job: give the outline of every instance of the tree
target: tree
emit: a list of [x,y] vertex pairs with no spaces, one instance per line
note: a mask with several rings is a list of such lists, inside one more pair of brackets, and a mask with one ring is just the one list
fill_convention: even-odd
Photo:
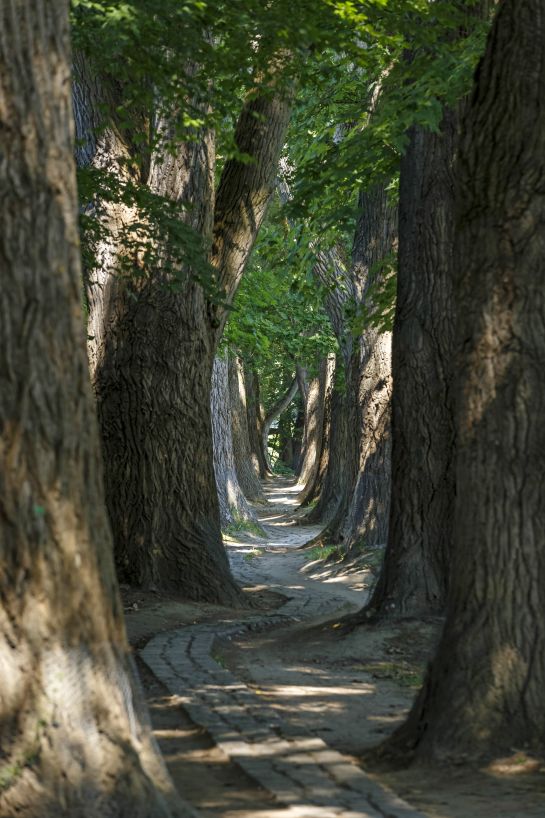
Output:
[[222,527],[243,522],[257,523],[257,517],[249,505],[240,486],[235,465],[229,384],[228,359],[224,356],[215,356],[212,378],[211,407],[214,459],[214,469],[220,509],[220,519]]
[[239,482],[244,494],[248,499],[261,502],[266,502],[258,475],[254,467],[251,452],[244,367],[242,360],[231,354],[228,365],[229,399],[231,411],[231,420],[233,432],[234,459]]
[[397,244],[397,210],[388,197],[387,187],[385,182],[360,195],[360,214],[354,240],[353,259],[350,271],[357,307],[364,310],[364,329],[357,334],[347,370],[346,393],[348,433],[345,466],[347,473],[344,493],[326,532],[326,538],[335,543],[342,542],[346,549],[363,540],[368,544],[375,545],[384,542],[387,532],[390,497],[390,410],[391,388],[391,333],[373,325],[373,288],[381,288],[390,273],[388,262]]
[[267,463],[265,452],[262,444],[261,427],[264,417],[264,410],[261,401],[259,375],[256,369],[245,365],[244,373],[246,386],[247,408],[247,417],[252,463],[255,472],[260,479],[265,479],[271,473]]
[[324,425],[326,406],[326,397],[330,388],[333,375],[332,359],[334,362],[334,355],[321,360],[316,376],[310,380],[305,405],[305,419],[302,461],[298,476],[298,482],[304,487],[303,494],[307,495],[312,493],[314,485],[317,479],[324,441]]
[[0,254],[4,283],[0,297],[2,343],[0,357],[0,558],[0,717],[2,724],[2,758],[0,764],[0,813],[4,816],[78,816],[92,818],[101,815],[164,818],[187,815],[169,780],[151,736],[132,669],[112,560],[112,539],[104,503],[98,433],[89,384],[81,306],[81,282],[71,110],[67,3],[60,0],[3,3],[0,8],[0,184],[2,203]]
[[[455,452],[453,407],[451,389],[456,315],[453,292],[452,269],[455,224],[454,169],[463,100],[447,104],[437,129],[414,124],[409,130],[408,143],[401,159],[399,202],[400,229],[398,259],[397,294],[393,339],[393,376],[395,384],[392,407],[392,505],[388,540],[383,568],[371,600],[364,610],[364,617],[403,616],[424,616],[444,612],[448,582],[455,495],[454,464]],[[489,14],[488,0],[480,0],[465,10],[466,18],[458,30],[447,32],[446,40],[455,44],[475,35],[479,41]],[[407,62],[420,59],[414,54],[406,57]]]
[[452,277],[455,220],[453,167],[458,119],[454,111],[446,111],[439,133],[415,125],[411,130],[409,144],[401,162],[399,213],[399,240],[396,313],[393,337],[393,376],[395,384],[392,409],[392,505],[388,540],[383,570],[364,616],[419,616],[439,613],[444,609],[451,549],[454,496],[454,422],[451,398],[451,374],[453,361],[455,316]]
[[545,523],[545,500],[543,484],[545,441],[541,417],[545,406],[545,382],[541,364],[545,351],[545,251],[542,235],[544,225],[545,117],[541,91],[545,78],[545,16],[538,0],[503,0],[499,7],[463,125],[457,186],[458,233],[456,238],[455,295],[458,312],[455,388],[457,456],[453,559],[445,629],[422,690],[406,724],[394,735],[388,750],[420,757],[471,759],[509,753],[513,747],[544,752],[545,736],[542,694],[545,682],[545,625],[542,614],[545,604],[543,531]]
[[[213,464],[210,395],[213,360],[226,314],[225,309],[232,299],[273,191],[275,170],[289,116],[291,88],[277,76],[279,65],[258,79],[242,108],[234,138],[237,154],[224,164],[216,194],[214,190],[215,148],[213,134],[205,128],[173,149],[170,143],[171,123],[168,115],[160,127],[144,185],[151,195],[186,207],[179,215],[211,248],[211,260],[221,298],[213,302],[198,276],[186,263],[181,272],[163,264],[169,248],[158,248],[152,269],[139,275],[118,276],[115,253],[106,253],[100,276],[88,282],[92,344],[100,343],[95,355],[94,382],[103,444],[107,501],[113,529],[118,575],[126,582],[183,594],[190,598],[230,604],[242,600],[230,572],[222,542]],[[113,146],[109,133],[122,134],[113,119],[95,140],[92,159],[126,171],[127,163],[119,157],[118,141]],[[92,99],[97,84],[79,82],[86,111],[101,111],[106,94],[102,85],[98,99]],[[133,165],[143,166],[137,157],[131,156]],[[130,156],[131,141],[123,147]]]
[[[295,376],[288,387],[282,392],[277,400],[269,409],[266,413],[262,423],[261,430],[262,446],[270,468],[272,471],[272,467],[268,450],[269,446],[269,436],[272,426],[288,408],[299,391],[299,383]],[[291,466],[291,462],[287,465]]]

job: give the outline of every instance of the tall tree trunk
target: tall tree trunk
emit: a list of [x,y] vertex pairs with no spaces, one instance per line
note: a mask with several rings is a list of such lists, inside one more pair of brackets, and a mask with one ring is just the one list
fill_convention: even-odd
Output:
[[347,458],[349,433],[347,391],[345,383],[344,359],[338,353],[335,371],[335,379],[332,391],[330,413],[331,411],[329,449],[329,457],[322,490],[319,496],[317,504],[306,516],[307,521],[311,523],[331,520],[335,514],[347,492]]
[[[202,287],[190,278],[182,288],[171,288],[169,278],[158,269],[151,278],[133,276],[120,283],[121,297],[108,305],[109,323],[94,380],[105,462],[106,495],[113,528],[118,576],[128,583],[184,594],[188,598],[230,604],[240,602],[240,594],[231,575],[221,536],[218,501],[214,476],[210,405],[210,392],[214,349],[208,326],[208,307]],[[154,193],[191,204],[191,226],[206,236],[211,231],[213,194],[213,146],[206,136],[201,142],[180,146],[175,160],[170,154],[152,163],[148,185]]]
[[395,385],[393,404],[392,503],[390,531],[383,570],[366,614],[419,616],[442,611],[445,603],[452,538],[454,495],[454,424],[450,385],[454,345],[455,314],[452,275],[452,257],[455,224],[453,166],[457,137],[457,115],[449,110],[444,116],[440,132],[434,133],[417,126],[411,128],[409,145],[401,163],[400,194],[400,227],[397,299],[393,346],[393,374]]
[[[119,575],[128,582],[184,594],[188,598],[227,604],[241,602],[240,593],[231,575],[221,539],[219,509],[214,476],[210,399],[213,359],[225,318],[224,309],[210,302],[189,269],[186,284],[172,289],[169,278],[157,269],[150,276],[124,278],[109,286],[116,271],[108,269],[90,301],[90,322],[104,342],[96,363],[95,384],[103,442],[108,506],[112,522]],[[254,158],[253,162],[227,161],[214,198],[214,146],[210,134],[204,134],[200,142],[158,151],[152,162],[147,185],[152,192],[187,205],[190,224],[212,243],[212,261],[226,301],[231,301],[264,216],[274,185],[275,171],[289,117],[290,101],[284,89],[260,94],[257,88],[243,107],[235,135],[238,151]],[[166,139],[169,131],[167,123],[160,125]]]
[[299,399],[296,403],[296,407],[297,411],[293,427],[291,443],[292,455],[291,461],[288,461],[287,464],[293,471],[295,475],[298,475],[300,469],[302,457],[304,429],[305,427],[305,409],[303,401],[304,399],[299,390]]
[[320,454],[316,462],[314,477],[309,480],[305,488],[298,498],[302,506],[310,504],[314,501],[318,502],[323,492],[327,473],[329,467],[332,430],[332,401],[335,378],[336,360],[336,353],[330,353],[326,360],[326,372],[324,382],[324,389]]
[[211,409],[214,455],[214,468],[219,502],[221,523],[223,527],[243,521],[257,522],[257,518],[254,512],[248,504],[239,483],[236,471],[233,444],[231,410],[229,391],[228,358],[217,356],[214,361],[212,378]]
[[324,428],[324,417],[326,396],[329,385],[328,380],[332,374],[332,370],[328,357],[320,361],[318,374],[309,382],[307,398],[305,402],[305,424],[302,462],[298,477],[299,481],[304,488],[302,493],[310,492],[318,473],[318,469],[322,451]]
[[235,466],[240,485],[246,497],[250,500],[265,502],[265,498],[261,484],[254,468],[250,446],[250,437],[248,425],[247,404],[243,362],[239,357],[230,356],[228,365],[229,375],[229,396],[230,402]]
[[4,281],[0,296],[2,342],[0,346],[0,551],[0,719],[2,726],[2,756],[0,762],[0,814],[5,818],[132,816],[136,818],[164,818],[187,815],[173,790],[151,737],[132,669],[112,561],[112,539],[104,503],[98,432],[89,383],[80,295],[81,285],[70,90],[68,4],[59,0],[6,1],[0,5],[0,187],[2,194],[0,257]]
[[[346,421],[347,425],[346,488],[336,512],[323,537],[334,543],[342,543],[346,550],[363,541],[369,546],[385,542],[387,534],[390,497],[390,462],[391,334],[368,325],[355,343],[350,357],[346,380]],[[360,195],[360,215],[355,235],[352,271],[353,288],[358,305],[363,306],[370,315],[373,310],[372,286],[378,286],[387,272],[385,262],[391,255],[397,241],[397,210],[388,200],[386,185],[378,185],[371,190]]]
[[264,479],[271,474],[268,467],[263,446],[263,439],[261,433],[261,429],[264,418],[264,411],[260,400],[259,379],[257,371],[245,366],[244,373],[246,388],[248,425],[252,463],[257,476]]
[[545,437],[543,418],[545,407],[545,248],[542,235],[545,228],[545,110],[542,90],[545,83],[545,10],[538,0],[502,0],[478,73],[476,87],[462,129],[457,195],[459,231],[456,238],[455,294],[458,311],[455,382],[457,453],[453,562],[449,589],[447,620],[439,648],[419,697],[405,726],[394,737],[393,748],[423,757],[472,759],[506,754],[517,748],[543,753],[545,746],[543,691],[545,687],[545,551],[542,544],[545,527]]

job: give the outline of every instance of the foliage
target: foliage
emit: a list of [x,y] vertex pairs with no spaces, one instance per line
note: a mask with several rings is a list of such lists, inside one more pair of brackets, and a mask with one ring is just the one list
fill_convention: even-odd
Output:
[[[109,118],[129,138],[144,180],[147,159],[158,146],[158,120],[167,118],[169,138],[162,150],[174,151],[181,141],[200,139],[204,128],[215,129],[218,172],[229,157],[252,161],[237,154],[233,130],[244,98],[259,88],[261,94],[276,89],[279,83],[298,83],[298,95],[286,146],[291,202],[273,205],[236,298],[226,333],[226,343],[260,372],[265,405],[280,395],[299,360],[312,367],[336,345],[323,306],[327,293],[312,274],[317,253],[335,246],[349,259],[360,190],[386,179],[395,197],[400,154],[405,150],[408,129],[414,124],[438,130],[444,105],[454,104],[469,88],[474,67],[482,51],[487,24],[478,11],[483,3],[453,0],[303,0],[295,4],[289,0],[123,0],[72,0],[74,50],[87,54],[96,72],[111,86]],[[87,269],[92,272],[98,245],[105,238],[100,203],[119,202],[138,211],[138,219],[120,234],[120,275],[151,276],[160,266],[158,281],[171,287],[182,286],[189,272],[199,280],[212,302],[221,302],[207,258],[208,248],[191,228],[181,205],[153,196],[142,183],[121,184],[116,177],[89,169],[79,172],[83,250]],[[395,259],[382,260],[389,273],[375,278],[364,306],[346,302],[347,331],[357,335],[367,326],[391,328],[395,295]],[[342,285],[333,278],[331,288]]]
[[294,473],[293,469],[286,465],[281,460],[277,459],[273,467],[273,472],[279,476],[290,477],[294,477]]
[[252,365],[269,362],[271,358],[285,357],[290,360],[292,370],[296,361],[316,361],[333,349],[335,344],[323,306],[324,294],[312,275],[312,257],[302,249],[277,206],[262,229],[242,283],[236,295],[226,334],[226,341]]
[[297,362],[307,366],[311,375],[315,374],[320,359],[337,347],[324,306],[324,291],[317,285],[312,273],[313,257],[301,243],[289,224],[282,216],[282,209],[276,201],[261,232],[249,264],[237,293],[225,332],[224,341],[259,374],[262,402],[269,408],[287,389],[294,376]]
[[397,260],[395,254],[391,253],[369,271],[370,282],[364,303],[357,303],[352,300],[347,303],[345,311],[346,319],[349,330],[354,337],[360,336],[367,327],[373,327],[382,332],[389,331],[393,329],[397,280],[396,275]]
[[[99,248],[102,243],[113,245],[116,253],[118,274],[133,277],[155,277],[159,285],[179,290],[186,281],[189,273],[201,283],[211,301],[218,303],[222,302],[221,293],[215,285],[214,272],[207,259],[208,251],[200,234],[187,224],[187,211],[182,204],[154,194],[145,186],[122,181],[111,173],[89,167],[78,169],[78,184],[81,201],[86,203],[80,213],[80,226],[83,260],[87,275],[92,276],[93,272],[101,263]],[[139,216],[133,220],[126,220],[114,238],[109,231],[103,213],[106,204],[122,205]]]

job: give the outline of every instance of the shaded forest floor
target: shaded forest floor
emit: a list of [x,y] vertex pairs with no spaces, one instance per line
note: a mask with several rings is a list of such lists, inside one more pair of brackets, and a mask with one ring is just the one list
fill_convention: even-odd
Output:
[[[374,555],[363,554],[358,566],[350,569],[319,559],[319,550],[305,545],[319,533],[319,527],[305,525],[296,501],[297,489],[289,480],[279,478],[265,484],[269,505],[255,508],[267,537],[248,531],[231,532],[226,540],[233,571],[251,601],[251,609],[235,611],[211,605],[188,604],[174,599],[123,588],[129,638],[134,647],[155,731],[171,773],[182,795],[206,818],[310,818],[315,815],[366,815],[365,811],[343,812],[329,801],[323,812],[279,802],[258,776],[250,775],[190,713],[196,712],[179,701],[137,653],[153,636],[186,627],[188,632],[201,623],[218,636],[211,651],[218,668],[225,668],[263,703],[263,712],[274,713],[289,735],[316,736],[351,762],[359,763],[359,759],[404,720],[419,685],[439,626],[414,622],[342,632],[339,617],[362,606],[376,570]],[[545,814],[545,769],[527,766],[524,756],[514,748],[513,757],[485,770],[412,768],[406,771],[368,771],[373,779],[390,788],[426,818],[542,818]],[[251,622],[251,628],[232,634],[228,628]],[[396,818],[396,810],[379,813]],[[274,620],[289,610],[284,622]]]

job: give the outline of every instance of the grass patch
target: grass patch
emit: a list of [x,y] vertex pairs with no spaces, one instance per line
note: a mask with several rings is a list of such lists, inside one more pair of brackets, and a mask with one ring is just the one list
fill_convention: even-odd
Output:
[[341,552],[339,546],[335,545],[324,546],[318,545],[311,548],[305,555],[306,559],[313,561],[317,560],[326,559],[330,557],[341,558]]
[[293,469],[278,460],[273,467],[273,473],[280,476],[289,477],[294,477],[295,473]]
[[39,759],[39,752],[38,747],[30,750],[20,758],[9,764],[0,767],[0,793],[10,788],[22,774],[25,768],[36,764]]
[[225,669],[226,667],[226,663],[224,658],[221,654],[217,653],[211,653],[211,658],[220,666]]
[[384,559],[384,546],[369,546],[364,539],[354,543],[351,549],[353,551],[363,555],[364,559],[361,563],[361,567],[370,571],[376,575],[382,567]]
[[415,688],[419,688],[423,685],[424,671],[422,667],[405,662],[394,663],[385,661],[378,661],[369,663],[355,665],[354,668],[369,673],[376,679],[390,679],[405,687]]
[[253,551],[247,552],[249,553],[244,554],[243,559],[248,562],[249,562],[254,559],[263,555],[264,551],[263,550],[258,548],[255,548],[251,550]]
[[223,529],[223,533],[228,536],[236,537],[237,534],[245,532],[253,534],[260,537],[266,537],[266,533],[259,523],[253,520],[248,520],[239,516],[237,512],[232,509],[231,510],[233,518],[233,522],[229,524]]

